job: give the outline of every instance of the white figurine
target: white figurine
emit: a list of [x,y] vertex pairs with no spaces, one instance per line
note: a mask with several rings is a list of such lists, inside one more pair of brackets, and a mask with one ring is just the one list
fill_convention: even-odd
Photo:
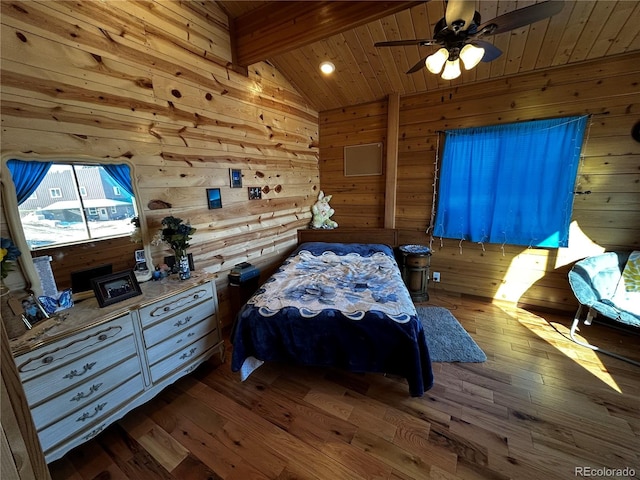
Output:
[[312,207],[312,213],[313,215],[311,224],[311,228],[316,229],[332,229],[337,228],[338,224],[329,218],[336,212],[330,207],[329,202],[333,196],[331,195],[325,196],[322,190],[320,191],[317,202]]

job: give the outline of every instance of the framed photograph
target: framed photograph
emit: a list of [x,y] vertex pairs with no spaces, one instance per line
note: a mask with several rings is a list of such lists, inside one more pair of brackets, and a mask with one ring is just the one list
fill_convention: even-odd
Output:
[[136,263],[146,262],[145,255],[145,251],[143,250],[136,250],[135,253],[135,259]]
[[91,279],[94,292],[100,307],[104,307],[138,295],[142,294],[140,287],[133,270],[128,270]]
[[239,169],[230,169],[230,187],[233,188],[241,188],[242,186],[242,177],[241,170]]
[[248,192],[249,200],[257,200],[261,199],[261,195],[262,191],[260,187],[248,187]]
[[22,319],[28,329],[30,329],[37,323],[49,317],[42,305],[38,301],[34,295],[27,295],[19,299],[20,302],[21,314]]
[[208,209],[215,209],[222,208],[221,195],[219,188],[212,188],[207,189],[207,193]]

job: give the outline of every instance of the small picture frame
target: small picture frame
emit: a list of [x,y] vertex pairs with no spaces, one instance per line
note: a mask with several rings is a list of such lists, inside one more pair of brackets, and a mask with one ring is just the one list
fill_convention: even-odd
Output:
[[135,253],[135,259],[136,263],[139,263],[146,262],[145,255],[145,251],[143,250],[136,250]]
[[242,186],[242,174],[240,169],[231,169],[229,170],[230,178],[230,187],[233,188],[241,188]]
[[219,188],[207,188],[207,193],[208,209],[215,209],[222,208],[221,195]]
[[249,200],[260,200],[262,197],[261,192],[262,194],[262,191],[260,187],[248,187],[248,194]]
[[37,323],[50,317],[49,316],[43,307],[34,295],[30,294],[20,298],[21,312],[21,318],[28,329],[30,329]]
[[91,279],[94,292],[97,300],[100,307],[104,307],[142,294],[142,292],[133,270],[124,271],[98,277]]

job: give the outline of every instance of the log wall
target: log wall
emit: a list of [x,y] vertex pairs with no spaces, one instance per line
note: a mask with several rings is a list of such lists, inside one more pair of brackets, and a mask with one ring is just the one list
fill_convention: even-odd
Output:
[[[228,21],[215,2],[143,1],[130,2],[60,1],[1,2],[2,68],[2,156],[82,158],[110,161],[126,160],[133,165],[141,215],[146,223],[146,244],[160,227],[161,219],[169,214],[185,219],[198,229],[190,246],[197,269],[219,274],[217,283],[224,323],[230,323],[226,274],[235,263],[246,260],[267,270],[296,244],[296,231],[310,223],[310,208],[318,195],[318,113],[309,109],[295,90],[267,63],[255,64],[245,75],[232,70]],[[51,252],[63,286],[69,271],[87,267],[91,257],[109,249],[106,243],[95,242],[94,248],[64,249],[64,256]],[[205,189],[220,188],[223,208],[208,210]],[[244,188],[230,189],[229,168],[242,169]],[[171,251],[162,247],[150,249],[155,264]],[[118,256],[128,257],[137,246],[118,243]],[[262,200],[248,200],[248,186],[262,189]],[[172,208],[149,209],[152,199],[167,202]]]
[[[433,247],[432,270],[441,272],[441,284],[430,284],[430,290],[475,295],[549,308],[572,310],[577,305],[567,282],[567,272],[576,260],[606,250],[640,250],[640,145],[630,135],[632,125],[639,120],[640,104],[640,54],[634,53],[591,62],[445,90],[402,97],[400,101],[399,139],[395,224],[399,232],[399,242],[429,244]],[[508,245],[473,244],[452,239],[432,239],[426,233],[432,213],[434,175],[439,131],[450,129],[583,114],[593,114],[583,152],[583,160],[579,169],[576,191],[592,193],[576,195],[569,247],[554,250],[525,248]],[[385,102],[320,112],[321,188],[328,194],[335,194],[331,204],[336,210],[335,219],[344,227],[380,226],[384,215],[384,204],[376,203],[366,208],[363,199],[384,198],[384,183],[373,177],[361,177],[357,183],[341,175],[342,158],[339,146],[346,144],[380,141],[384,138]]]

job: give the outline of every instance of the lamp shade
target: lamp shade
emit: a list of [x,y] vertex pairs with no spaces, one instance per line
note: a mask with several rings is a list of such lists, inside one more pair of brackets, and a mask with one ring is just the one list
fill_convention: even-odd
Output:
[[469,70],[473,68],[481,61],[483,57],[485,52],[484,48],[478,47],[471,44],[466,44],[461,50],[459,56],[463,63],[466,70]]
[[446,61],[445,65],[444,70],[441,77],[445,80],[452,80],[459,77],[461,74],[460,63],[459,59],[456,59],[452,61],[450,60]]
[[428,57],[425,61],[425,66],[431,73],[436,74],[440,73],[445,63],[449,57],[449,53],[447,49],[441,48],[436,52]]

